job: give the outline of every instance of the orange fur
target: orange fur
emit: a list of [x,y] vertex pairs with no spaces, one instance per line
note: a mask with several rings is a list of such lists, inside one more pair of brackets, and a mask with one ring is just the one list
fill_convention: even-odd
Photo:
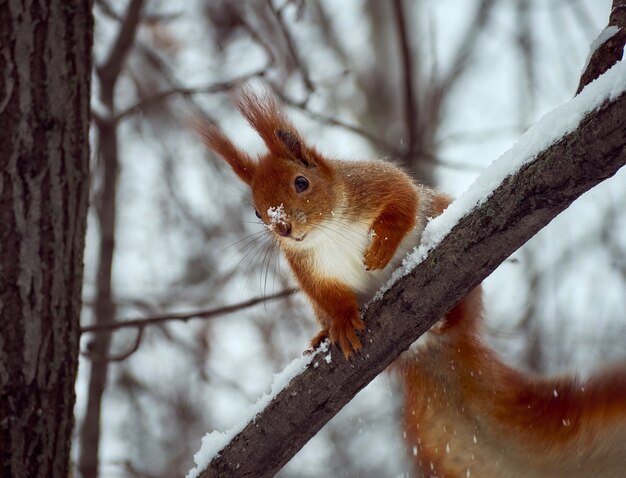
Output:
[[[582,384],[570,378],[550,379],[531,378],[507,366],[480,341],[478,330],[482,314],[481,289],[473,290],[394,364],[393,370],[402,377],[405,387],[405,428],[409,446],[426,476],[447,477],[626,477],[626,370],[620,368],[604,373]],[[380,161],[347,162],[324,158],[316,149],[305,144],[268,95],[258,95],[244,89],[237,106],[265,142],[268,152],[255,159],[248,157],[214,126],[200,127],[202,141],[221,155],[252,191],[254,206],[274,235],[302,289],[311,302],[322,329],[310,342],[314,348],[327,338],[340,347],[347,359],[362,346],[358,335],[365,329],[358,307],[385,281],[404,256],[418,241],[427,219],[438,215],[451,203],[449,197],[415,184],[398,168]],[[295,184],[301,176],[307,179],[307,188],[298,192]]]
[[356,294],[349,288],[337,281],[315,276],[311,274],[312,267],[306,257],[291,249],[287,249],[286,254],[287,259],[303,291],[312,302],[316,316],[322,327],[322,331],[310,341],[313,348],[317,347],[325,338],[330,338],[332,342],[338,344],[342,350],[356,350],[362,346],[355,332],[365,329],[365,327],[359,312]]
[[226,160],[238,177],[247,184],[250,185],[255,174],[256,164],[249,156],[240,150],[214,125],[209,125],[197,122],[195,127],[199,134],[201,140]]
[[541,379],[527,376],[507,366],[481,342],[477,329],[481,310],[481,293],[479,287],[457,305],[444,320],[441,329],[431,334],[426,345],[408,353],[396,362],[395,369],[403,379],[405,391],[405,428],[409,447],[414,448],[418,465],[427,476],[452,478],[471,477],[622,477],[626,469],[626,371],[623,367],[601,373],[585,382],[579,382],[572,378]]
[[433,199],[433,212],[435,217],[441,214],[449,205],[452,201],[452,198],[450,196],[443,194],[436,194]]

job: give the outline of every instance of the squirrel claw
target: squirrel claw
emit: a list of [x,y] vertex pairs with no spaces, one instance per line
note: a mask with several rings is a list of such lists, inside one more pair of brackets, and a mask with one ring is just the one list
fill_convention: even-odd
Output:
[[303,353],[308,354],[312,354],[323,342],[329,338],[329,332],[327,329],[323,329],[310,341],[310,348]]
[[357,335],[357,331],[365,330],[365,325],[359,315],[357,315],[348,321],[337,322],[332,325],[330,331],[330,338],[332,342],[340,348],[346,359],[350,359],[353,353],[360,351],[362,345]]

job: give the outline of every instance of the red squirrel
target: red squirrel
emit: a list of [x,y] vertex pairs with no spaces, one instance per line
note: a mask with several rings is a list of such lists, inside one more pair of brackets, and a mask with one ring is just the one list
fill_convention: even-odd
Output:
[[[482,316],[481,289],[477,286],[391,367],[403,379],[405,394],[405,427],[408,444],[425,476],[448,477],[626,477],[626,371],[622,368],[604,373],[582,384],[568,378],[548,380],[528,377],[504,364],[480,339],[478,330]],[[256,214],[270,230],[284,254],[302,291],[307,296],[323,329],[310,342],[314,349],[327,338],[341,349],[347,359],[362,348],[359,336],[365,329],[359,309],[383,285],[408,252],[417,245],[428,219],[439,215],[451,201],[448,196],[418,184],[398,168],[384,161],[342,161],[326,158],[313,147],[306,144],[269,95],[242,89],[236,106],[264,141],[268,151],[255,159],[239,149],[214,125],[198,126],[202,141],[225,160],[240,179],[250,187]]]

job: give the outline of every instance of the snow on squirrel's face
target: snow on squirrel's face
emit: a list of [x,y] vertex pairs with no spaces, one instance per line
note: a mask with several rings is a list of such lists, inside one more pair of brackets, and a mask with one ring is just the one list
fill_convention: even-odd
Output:
[[305,243],[308,235],[318,230],[321,224],[333,217],[333,206],[336,194],[331,187],[331,179],[323,169],[316,166],[308,166],[297,162],[268,155],[259,162],[251,186],[255,211],[257,215],[279,240],[281,244],[287,247],[297,246],[297,243]]

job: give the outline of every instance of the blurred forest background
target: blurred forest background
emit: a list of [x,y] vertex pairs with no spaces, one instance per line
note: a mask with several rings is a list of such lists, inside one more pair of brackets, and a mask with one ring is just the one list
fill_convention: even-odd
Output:
[[[457,196],[538,118],[573,96],[592,41],[607,24],[610,0],[258,0],[240,1],[216,0],[95,0],[95,66],[93,86],[93,173],[85,268],[82,352],[77,389],[75,459],[81,477],[182,477],[190,469],[204,433],[228,428],[270,386],[272,375],[302,353],[318,327],[301,295],[286,293],[293,285],[286,268],[254,213],[247,192],[230,171],[198,143],[190,125],[196,116],[218,123],[244,150],[261,152],[263,145],[232,107],[226,90],[246,80],[273,90],[304,137],[327,155],[352,159],[378,157],[397,162],[422,181]],[[592,190],[508,260],[486,281],[487,339],[511,364],[535,373],[588,372],[605,361],[626,358],[626,170]],[[383,375],[366,388],[279,473],[283,477],[345,476],[350,477],[409,476],[410,470],[400,428],[397,383]],[[205,313],[231,304],[243,305],[229,315]],[[251,308],[242,303],[253,298],[267,298]],[[148,319],[128,327],[127,319]]]

